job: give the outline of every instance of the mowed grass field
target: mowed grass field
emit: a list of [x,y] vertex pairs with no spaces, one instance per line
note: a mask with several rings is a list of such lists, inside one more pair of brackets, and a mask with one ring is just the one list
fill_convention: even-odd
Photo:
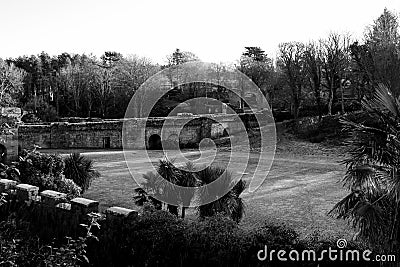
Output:
[[[265,180],[257,191],[250,193],[246,191],[242,195],[246,205],[246,214],[241,223],[246,227],[261,225],[267,221],[287,224],[293,227],[301,233],[310,233],[315,230],[319,230],[329,235],[339,236],[348,238],[355,232],[343,221],[332,218],[327,215],[331,208],[347,193],[340,183],[345,171],[344,166],[338,163],[334,158],[315,156],[295,155],[282,152],[276,154],[269,172]],[[85,193],[84,197],[99,201],[102,210],[111,206],[118,206],[136,209],[133,199],[133,192],[137,185],[129,171],[122,151],[90,151],[78,150],[95,161],[95,165],[101,174],[101,177],[93,182],[89,190]],[[138,151],[134,158],[138,160],[138,165],[146,171],[147,167],[138,159],[143,159],[145,151]],[[161,152],[150,151],[150,157],[156,163],[162,156]],[[236,153],[234,159],[239,163],[246,156]],[[250,159],[258,157],[255,151],[249,160],[250,164],[257,164],[256,160]],[[73,151],[56,151],[50,150],[45,152],[67,154]],[[188,219],[195,217],[195,209],[188,213]],[[244,179],[249,180],[252,176],[251,172],[245,174]],[[229,157],[228,152],[222,152],[222,158]],[[235,172],[235,166],[240,164],[233,164],[231,171]]]

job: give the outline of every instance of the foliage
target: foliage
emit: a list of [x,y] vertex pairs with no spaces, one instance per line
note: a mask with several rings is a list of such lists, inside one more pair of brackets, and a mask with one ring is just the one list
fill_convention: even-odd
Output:
[[13,63],[10,64],[0,58],[0,108],[3,107],[15,106],[18,102],[18,98],[20,93],[21,93],[23,84],[23,80],[25,76],[25,72],[17,67]]
[[357,85],[362,88],[362,95],[372,96],[376,86],[381,83],[385,84],[391,91],[397,95],[400,93],[400,79],[398,74],[400,70],[400,38],[398,17],[391,11],[385,9],[384,11],[367,30],[363,43],[359,42],[355,42],[351,47],[351,53],[354,64],[352,70],[355,76]]
[[363,106],[368,115],[368,119],[360,123],[347,120],[343,121],[346,128],[352,135],[347,144],[351,147],[349,156],[344,162],[348,168],[343,181],[350,191],[348,195],[335,205],[331,213],[337,217],[351,221],[354,227],[359,228],[359,236],[367,240],[381,249],[393,251],[398,251],[399,233],[400,190],[399,183],[400,133],[400,99],[395,97],[386,86],[380,85],[372,99],[363,101]]
[[20,173],[18,169],[14,164],[8,165],[9,164],[0,163],[0,179],[18,180],[19,180]]
[[75,239],[67,237],[61,242],[56,240],[50,243],[43,242],[41,239],[28,230],[28,225],[18,222],[10,216],[6,221],[0,222],[0,266],[72,266],[86,266],[89,262],[86,251],[88,241],[92,239],[97,239],[92,232],[92,227],[99,227],[98,220],[99,216],[96,214],[89,214],[90,222],[88,225],[82,225],[86,230],[85,235]]
[[84,156],[79,153],[72,153],[66,158],[64,160],[65,167],[63,173],[66,179],[69,179],[75,182],[75,184],[82,188],[82,193],[86,191],[89,187],[92,181],[97,178],[100,177],[100,173],[94,168],[94,161]]
[[168,66],[178,65],[189,62],[194,61],[198,61],[199,59],[196,55],[191,52],[187,51],[181,51],[178,47],[172,54],[167,56],[168,64]]
[[[196,196],[194,192],[189,195],[183,195],[179,194],[167,183],[161,181],[167,181],[173,184],[184,187],[193,187],[210,184],[218,179],[216,188],[221,189],[221,192],[213,192],[203,190],[199,192],[199,197],[207,199],[214,196],[220,198],[208,204],[198,207],[199,215],[202,218],[213,216],[220,213],[231,218],[238,223],[244,215],[244,203],[240,197],[245,188],[246,183],[242,180],[237,181],[233,181],[231,174],[220,167],[215,167],[209,166],[199,171],[197,171],[194,165],[188,162],[185,168],[178,168],[171,161],[165,160],[160,160],[158,165],[156,174],[149,172],[142,176],[145,180],[141,188],[135,189],[135,193],[134,200],[137,205],[142,206],[147,202],[157,210],[162,209],[162,203],[158,200],[161,194],[169,194],[168,199],[174,201],[175,205],[168,204],[167,209],[173,214],[178,216],[178,204],[182,209],[182,218],[185,218],[185,208],[190,206],[192,201]],[[224,188],[233,188],[224,195]]]
[[274,72],[274,68],[272,59],[267,56],[263,50],[259,47],[245,47],[246,51],[242,55],[240,59],[238,69],[245,74],[262,90],[264,94],[271,94],[271,91],[274,85],[274,79],[275,77]]
[[20,182],[38,186],[40,191],[45,190],[52,190],[61,192],[67,194],[68,198],[73,198],[79,196],[82,190],[73,180],[68,179],[63,176],[64,166],[65,166],[63,158],[60,155],[54,154],[39,153],[35,148],[33,151],[23,151],[15,167],[19,170],[19,175],[18,180]]
[[148,59],[136,56],[123,56],[117,52],[107,51],[99,59],[93,56],[63,53],[59,55],[51,56],[44,52],[38,55],[25,56],[7,60],[10,65],[14,65],[18,71],[25,73],[21,83],[21,93],[17,99],[22,105],[34,110],[42,120],[48,121],[62,117],[72,116],[89,117],[95,116],[106,118],[123,117],[129,101],[133,94],[146,79],[158,71],[158,66],[152,63]]
[[31,122],[33,123],[41,121],[48,122],[53,122],[58,120],[58,117],[56,109],[51,105],[42,99],[35,100],[33,99],[26,103],[24,107],[25,110],[31,111],[34,113],[27,114],[21,119],[25,122]]
[[[336,239],[314,235],[305,239],[301,239],[296,231],[283,224],[266,224],[250,229],[244,229],[234,221],[224,215],[220,214],[197,221],[188,222],[180,219],[165,211],[155,211],[153,212],[145,212],[135,219],[125,223],[116,231],[102,226],[104,233],[98,233],[99,240],[91,250],[88,256],[94,266],[218,266],[315,266],[311,262],[284,262],[276,260],[265,262],[258,261],[256,253],[267,245],[269,249],[277,250],[281,249],[290,250],[314,249],[320,251],[329,247],[336,248]],[[366,262],[341,262],[341,266],[369,266]],[[355,249],[363,248],[357,243],[352,242],[350,246]],[[323,266],[334,266],[335,262],[331,265],[328,260]],[[110,249],[115,245],[119,249]]]
[[82,188],[76,184],[73,180],[65,178],[66,177],[61,176],[61,178],[56,180],[54,184],[52,185],[50,184],[48,188],[49,189],[63,193],[67,194],[67,199],[72,199],[81,195],[82,193]]
[[194,166],[187,163],[186,170],[175,167],[172,161],[164,160],[160,160],[158,165],[156,174],[149,172],[142,177],[146,180],[142,185],[142,188],[135,189],[135,194],[134,198],[136,204],[141,205],[145,203],[149,203],[156,209],[162,209],[162,203],[158,200],[161,194],[169,194],[168,198],[172,200],[177,204],[174,205],[168,204],[167,207],[169,211],[177,216],[178,214],[178,205],[182,206],[182,218],[185,218],[185,207],[189,206],[194,195],[179,195],[170,187],[168,183],[159,182],[163,180],[168,181],[179,186],[188,187],[194,187],[199,183],[194,173]]
[[[206,190],[202,190],[200,194],[200,198],[209,199],[212,194],[220,198],[210,203],[198,207],[198,211],[200,218],[210,217],[218,214],[222,214],[229,217],[236,222],[240,222],[245,212],[245,205],[240,196],[246,187],[246,182],[242,180],[234,181],[230,173],[226,170],[220,167],[209,166],[196,173],[202,185],[206,185],[216,181],[218,183],[212,188],[213,192],[210,192]],[[226,188],[233,188],[224,194],[223,190]],[[214,192],[214,190],[221,190],[221,192]]]

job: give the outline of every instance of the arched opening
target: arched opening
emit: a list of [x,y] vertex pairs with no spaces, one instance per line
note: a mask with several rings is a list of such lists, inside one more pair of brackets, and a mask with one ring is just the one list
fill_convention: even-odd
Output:
[[229,135],[229,130],[226,128],[224,128],[222,135],[222,137],[228,137]]
[[5,146],[1,144],[0,145],[0,163],[6,163],[7,157],[7,150]]
[[162,147],[161,138],[158,134],[154,134],[150,136],[148,142],[148,149],[153,150],[162,150]]

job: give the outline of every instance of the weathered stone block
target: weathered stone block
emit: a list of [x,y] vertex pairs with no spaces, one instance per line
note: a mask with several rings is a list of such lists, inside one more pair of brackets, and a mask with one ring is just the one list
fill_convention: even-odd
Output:
[[136,218],[138,216],[138,212],[134,210],[129,209],[120,207],[112,207],[110,208],[109,208],[105,211],[106,215],[106,219],[109,224],[113,225],[122,223],[123,221],[128,219],[128,220]]
[[71,200],[71,211],[80,214],[87,214],[91,212],[98,212],[99,202],[97,201],[92,200],[84,198],[75,198]]
[[126,217],[124,218],[131,217],[136,217],[138,214],[139,213],[135,210],[119,207],[111,207],[107,209],[106,212],[107,218],[108,216],[119,217]]
[[33,200],[37,197],[39,189],[37,186],[33,186],[28,184],[20,184],[16,186],[16,192],[17,198],[21,201],[28,201]]
[[6,179],[0,179],[0,193],[4,192],[8,192],[16,186],[17,182],[12,180]]
[[41,197],[41,200],[43,204],[54,207],[59,203],[66,200],[67,195],[65,193],[61,193],[56,191],[50,190],[45,190],[40,193]]

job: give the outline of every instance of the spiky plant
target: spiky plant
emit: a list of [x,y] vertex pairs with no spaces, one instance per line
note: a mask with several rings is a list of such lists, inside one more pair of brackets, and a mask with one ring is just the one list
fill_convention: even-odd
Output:
[[[231,173],[220,167],[210,166],[196,173],[203,186],[215,182],[210,188],[205,189],[200,192],[200,198],[207,199],[210,197],[216,199],[210,203],[198,207],[198,213],[201,218],[213,216],[217,214],[223,214],[230,217],[236,222],[240,222],[245,212],[245,204],[240,196],[246,187],[246,182],[242,180],[236,181],[233,180]],[[226,193],[224,192],[227,187],[233,188]]]
[[361,123],[349,121],[343,121],[345,128],[352,134],[348,142],[350,147],[349,156],[344,162],[348,168],[342,183],[351,191],[348,195],[334,206],[330,213],[338,218],[347,219],[359,230],[358,235],[380,248],[395,251],[399,249],[398,244],[400,240],[399,232],[400,226],[400,146],[400,99],[395,97],[386,86],[381,85],[377,88],[373,98],[362,102],[363,107],[368,115],[368,119]]
[[65,178],[73,180],[78,186],[82,188],[82,193],[84,193],[89,187],[94,179],[100,177],[100,173],[94,168],[94,164],[93,160],[88,158],[84,156],[79,153],[72,153],[64,160],[65,166],[63,174],[65,175]]
[[158,174],[162,176],[161,183],[157,186],[162,189],[164,196],[170,200],[174,204],[167,204],[167,208],[169,212],[177,216],[178,216],[178,211],[179,197],[176,191],[171,184],[178,184],[181,179],[182,174],[179,169],[174,166],[173,162],[166,159],[161,159],[159,162],[157,169]]

